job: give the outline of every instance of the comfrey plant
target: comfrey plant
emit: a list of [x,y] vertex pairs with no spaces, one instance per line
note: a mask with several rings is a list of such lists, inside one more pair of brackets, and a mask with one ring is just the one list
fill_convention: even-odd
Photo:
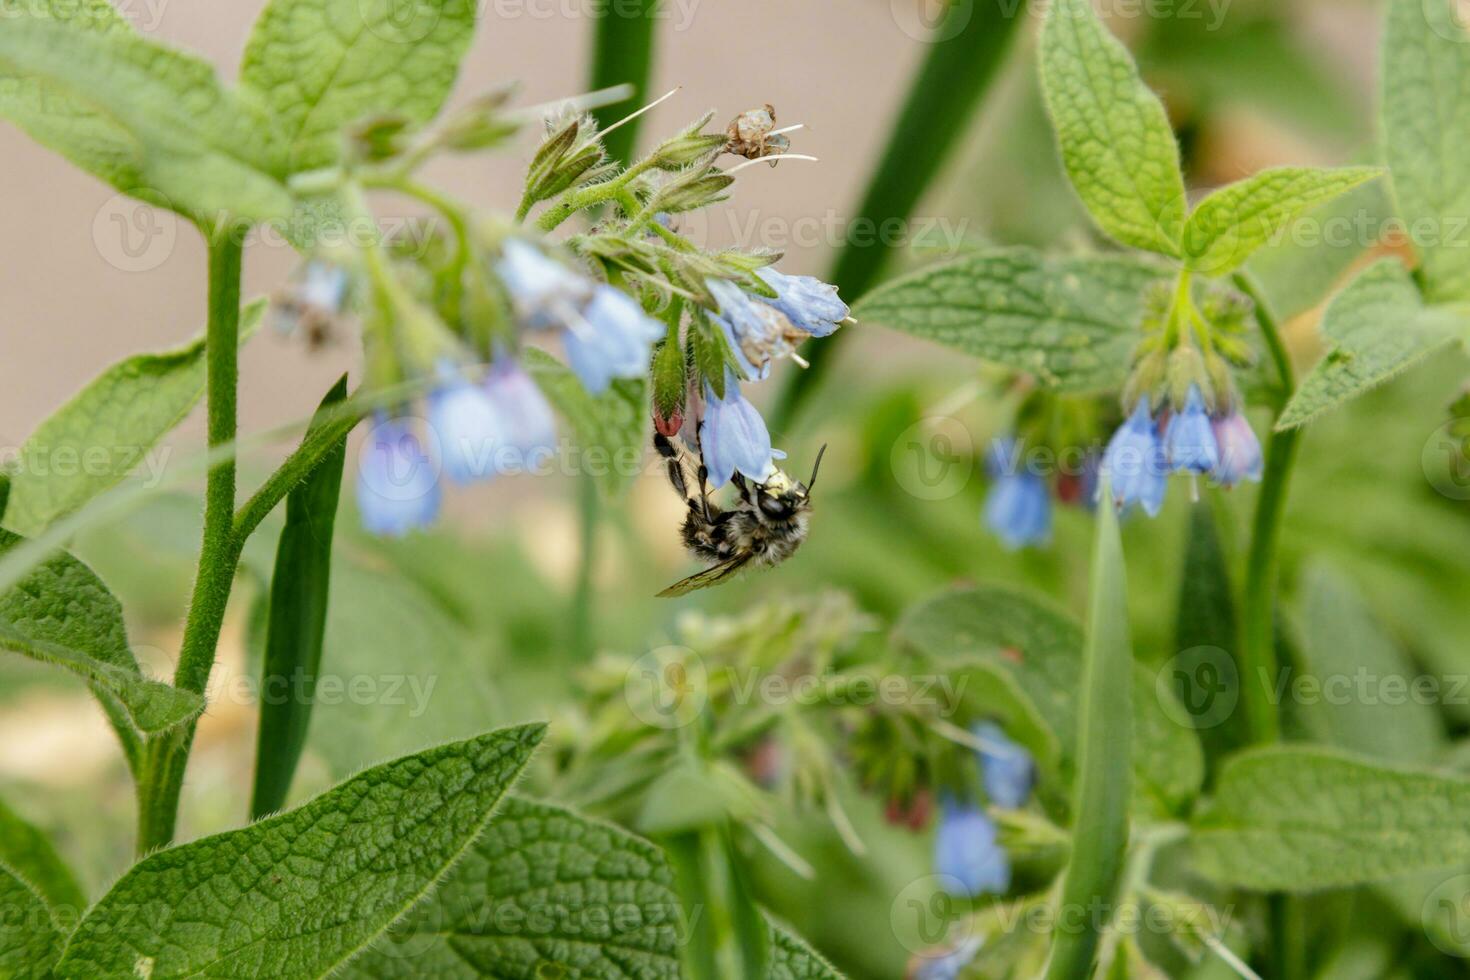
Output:
[[[774,269],[774,255],[714,251],[680,233],[681,215],[721,199],[740,168],[797,159],[770,106],[742,113],[723,133],[706,118],[633,157],[632,117],[588,114],[636,60],[635,17],[602,16],[591,97],[520,110],[501,92],[444,113],[477,11],[464,0],[270,0],[227,87],[203,61],[135,34],[107,0],[0,0],[0,115],[122,193],[192,221],[208,245],[208,312],[202,338],[166,355],[139,355],[107,369],[34,433],[0,478],[0,648],[78,676],[116,734],[137,797],[137,861],[89,895],[54,845],[0,805],[0,974],[28,977],[838,978],[838,972],[767,911],[807,922],[856,972],[932,979],[1448,975],[1464,939],[1470,782],[1454,773],[1464,718],[1385,688],[1348,704],[1283,699],[1282,677],[1404,677],[1420,668],[1348,584],[1298,561],[1277,570],[1287,498],[1305,425],[1467,336],[1470,261],[1454,230],[1470,200],[1470,37],[1450,0],[1388,0],[1380,146],[1386,167],[1275,169],[1194,194],[1163,106],[1086,0],[1052,0],[1037,48],[1045,104],[1069,181],[1104,247],[1090,254],[989,246],[875,287],[881,251],[847,244],[832,281]],[[447,535],[380,541],[425,528],[454,485],[546,468],[560,452],[596,453],[631,466],[589,467],[604,490],[640,466],[650,433],[683,503],[689,549],[712,563],[671,594],[723,581],[750,562],[775,564],[806,535],[817,456],[805,484],[778,465],[784,454],[748,395],[797,360],[810,378],[858,317],[928,337],[999,365],[1011,386],[983,520],[1012,549],[1058,541],[1090,519],[1095,537],[1086,580],[1070,577],[1064,594],[1085,601],[1085,618],[1014,585],[981,583],[906,605],[908,561],[977,529],[918,519],[859,541],[826,567],[861,565],[866,600],[903,613],[883,632],[852,601],[831,593],[756,605],[736,615],[687,615],[645,656],[587,658],[578,703],[519,724],[413,752],[297,802],[329,612],[343,609],[332,541],[352,430],[365,429],[352,481],[375,575]],[[122,607],[99,576],[66,549],[143,494],[119,471],[41,469],[30,454],[155,445],[204,397],[209,451],[177,477],[204,480],[202,532],[176,669],[169,683],[148,676],[129,647]],[[910,214],[1026,20],[1013,3],[948,5],[862,212],[865,218]],[[285,683],[294,696],[261,700],[249,820],[243,827],[175,845],[186,770],[242,556],[261,582],[251,621],[263,691]],[[312,347],[362,336],[361,383],[332,386],[282,465],[244,494],[237,427],[238,353],[267,316]],[[1265,275],[1260,248],[1306,210],[1387,185],[1411,240],[1357,270],[1367,246],[1327,262],[1351,283]],[[472,209],[429,183],[424,164],[535,131],[511,214]],[[1186,533],[1172,646],[1156,620],[1133,641],[1127,556],[1154,589],[1172,532]],[[273,304],[240,297],[244,244],[253,228],[276,227],[303,254]],[[1321,308],[1327,354],[1299,379],[1276,311]],[[1394,530],[1456,541],[1462,496],[1429,505],[1408,495]],[[401,197],[432,216],[425,233],[385,234],[373,208]],[[921,582],[967,579],[977,571],[965,548],[914,562]],[[437,585],[472,597],[510,583],[432,564]],[[1452,603],[1398,587],[1400,627]],[[1168,484],[1189,481],[1210,506],[1167,506]],[[1457,632],[1414,652],[1455,665]],[[518,696],[526,648],[495,664]],[[274,556],[246,547],[282,511]],[[404,621],[459,602],[459,593],[407,606]],[[1059,472],[1030,453],[1077,451]],[[1442,433],[1459,467],[1464,425]],[[1046,567],[1053,585],[1075,562],[1011,562]]]
[[[1104,447],[1097,464],[1095,541],[1085,625],[1042,600],[1002,587],[961,588],[910,608],[895,629],[894,642],[951,676],[981,679],[964,706],[1022,746],[1035,765],[1035,790],[1023,812],[982,805],[987,794],[941,796],[935,859],[951,901],[932,903],[913,977],[1043,976],[1049,978],[1225,975],[1298,977],[1337,971],[1342,950],[1305,951],[1326,920],[1296,895],[1343,887],[1366,897],[1412,867],[1426,873],[1404,895],[1407,945],[1463,950],[1424,902],[1452,889],[1419,849],[1435,831],[1402,848],[1379,838],[1348,857],[1340,842],[1374,828],[1411,826],[1422,814],[1420,791],[1455,800],[1455,822],[1470,817],[1464,780],[1403,765],[1433,762],[1444,719],[1383,718],[1427,734],[1403,754],[1390,754],[1349,720],[1360,704],[1333,710],[1332,734],[1283,730],[1277,626],[1291,611],[1277,568],[1282,515],[1304,425],[1466,336],[1470,255],[1432,231],[1457,222],[1466,181],[1436,165],[1436,155],[1470,135],[1470,110],[1444,87],[1470,79],[1470,40],[1448,0],[1395,0],[1388,5],[1381,122],[1385,167],[1275,168],[1207,193],[1190,194],[1166,110],[1087,0],[1049,3],[1039,45],[1040,83],[1066,175],[1097,229],[1115,248],[1092,255],[1047,255],[1028,248],[991,248],[900,277],[858,299],[858,318],[950,345],[1009,370],[1023,396],[992,450],[984,523],[1011,549],[1046,543],[1058,499],[1072,499],[1085,466],[1050,485],[1046,469],[1030,469],[1027,448]],[[1348,285],[1263,279],[1254,256],[1300,216],[1387,175],[1404,226],[1417,228],[1411,248],[1366,264]],[[1206,489],[1260,485],[1192,511],[1174,659],[1130,638],[1119,513],[1133,509],[1159,518],[1176,477]],[[1286,296],[1296,312],[1322,304],[1327,354],[1300,380],[1274,308]],[[1227,560],[1214,524],[1238,505],[1253,510],[1240,570]],[[1305,583],[1315,618],[1367,614],[1322,580]],[[1330,643],[1313,648],[1349,673],[1374,657]],[[1019,854],[1061,846],[1065,866],[1019,868]],[[1165,517],[1133,527],[1143,545],[1162,534]],[[1434,975],[1428,956],[1416,954],[1409,975]],[[1086,405],[1065,428],[1047,419]],[[1000,741],[988,728],[971,733],[983,743]],[[1132,928],[1152,914],[1159,927]]]
[[[244,53],[238,87],[226,87],[204,61],[136,34],[108,0],[0,4],[0,115],[121,192],[189,219],[208,243],[209,311],[203,339],[167,357],[137,356],[109,370],[39,428],[26,449],[156,443],[206,394],[208,443],[203,538],[173,683],[149,679],[129,651],[120,606],[93,572],[63,550],[73,533],[132,499],[121,472],[51,473],[22,466],[0,475],[0,646],[83,676],[113,726],[137,788],[137,862],[102,895],[86,897],[42,833],[0,808],[0,973],[28,977],[178,977],[206,972],[298,977],[435,973],[467,976],[678,975],[699,949],[663,851],[632,835],[552,805],[506,796],[545,734],[541,723],[496,730],[371,767],[295,809],[285,809],[309,721],[326,617],[334,525],[350,430],[367,419],[354,492],[366,528],[397,536],[435,521],[445,486],[545,466],[557,447],[555,412],[567,417],[587,451],[643,450],[651,415],[666,429],[677,416],[702,436],[715,477],[764,479],[779,456],[739,384],[762,376],[802,338],[830,333],[848,314],[829,287],[770,269],[774,253],[704,251],[670,228],[669,218],[719,201],[735,177],[716,166],[732,137],[703,131],[708,116],[624,167],[609,156],[585,98],[543,111],[512,109],[504,92],[440,113],[476,23],[473,4],[440,0],[411,5],[275,0],[264,9]],[[286,701],[262,699],[250,825],[173,847],[182,784],[240,557],[250,536],[285,502],[264,620],[262,686],[305,678]],[[270,304],[273,326],[319,347],[354,322],[362,335],[364,376],[350,395],[344,378],[327,393],[294,453],[241,504],[236,497],[238,351],[266,315],[265,301],[240,306],[244,243],[259,226],[271,225],[304,254],[300,268]],[[439,156],[497,149],[535,120],[546,122],[515,215],[480,214],[422,181],[422,166]],[[462,912],[484,936],[505,909],[547,904],[580,910],[564,941],[529,949],[492,941],[471,959],[458,958],[437,922]],[[530,894],[502,862],[534,834],[537,866],[565,867],[587,843],[608,862]],[[807,976],[836,976],[805,944],[754,911],[755,948]],[[429,236],[385,235],[368,202],[385,193],[413,200],[435,216]],[[633,915],[606,929],[607,896],[631,889]],[[548,236],[572,216],[597,209],[596,224],[557,241]],[[785,150],[782,136],[755,156]],[[565,365],[538,345],[563,349]]]
[[[531,163],[516,217],[483,216],[416,182],[416,170],[438,153],[478,151],[515,133],[517,117],[492,98],[421,132],[409,132],[393,119],[368,120],[353,131],[356,165],[307,177],[314,193],[336,197],[346,211],[372,224],[363,204],[365,189],[393,190],[431,205],[453,230],[446,247],[416,255],[389,242],[355,252],[322,250],[308,258],[296,284],[279,302],[277,319],[287,325],[356,314],[363,327],[368,392],[427,391],[426,425],[418,426],[404,402],[378,408],[356,494],[367,527],[395,535],[433,522],[442,496],[439,475],[459,484],[546,467],[557,450],[552,405],[532,374],[564,404],[575,397],[563,382],[545,376],[560,369],[528,346],[537,341],[559,344],[585,396],[633,397],[655,363],[652,413],[662,431],[687,434],[715,490],[738,474],[764,484],[783,454],[773,448],[765,423],[741,391],[740,382],[760,380],[804,338],[829,335],[849,314],[830,286],[768,267],[778,256],[764,252],[704,252],[673,229],[671,217],[716,203],[734,178],[713,165],[727,149],[727,136],[702,132],[709,115],[626,168],[607,159],[595,121],[589,115],[549,116],[544,140]],[[579,212],[603,207],[595,227],[554,244],[543,236]]]

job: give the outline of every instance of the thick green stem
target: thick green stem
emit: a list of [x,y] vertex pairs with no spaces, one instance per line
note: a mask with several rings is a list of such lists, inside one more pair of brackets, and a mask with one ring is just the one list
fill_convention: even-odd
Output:
[[[1273,431],[1267,442],[1264,474],[1257,503],[1248,558],[1240,643],[1240,672],[1248,732],[1253,743],[1264,744],[1280,740],[1279,708],[1272,699],[1278,671],[1275,644],[1274,620],[1278,546],[1292,469],[1298,448],[1299,430]],[[1281,396],[1278,406],[1288,400],[1295,389],[1295,373],[1277,321],[1261,291],[1251,279],[1243,275],[1236,278],[1236,284],[1254,300],[1256,318],[1279,376]]]
[[[178,688],[203,693],[210,674],[239,555],[239,541],[234,533],[236,466],[233,454],[216,462],[207,473],[201,552],[174,683]],[[238,339],[243,241],[233,228],[218,231],[210,242],[207,336],[207,434],[211,450],[234,443],[237,427]],[[193,736],[193,724],[180,732],[152,740],[146,747],[138,785],[139,805],[138,852],[143,855],[172,841],[184,771]]]

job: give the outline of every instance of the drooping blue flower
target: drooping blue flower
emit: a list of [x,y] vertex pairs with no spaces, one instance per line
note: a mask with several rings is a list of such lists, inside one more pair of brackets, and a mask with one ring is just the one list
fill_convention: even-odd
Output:
[[946,799],[941,802],[941,813],[936,835],[934,864],[936,873],[956,879],[962,895],[976,897],[986,893],[1002,894],[1009,888],[1011,871],[1009,857],[999,843],[997,828],[981,807]]
[[506,356],[495,361],[485,378],[484,389],[500,420],[502,441],[495,455],[494,465],[498,472],[532,472],[556,453],[556,427],[553,409],[540,389],[515,359]]
[[377,413],[374,426],[361,449],[356,497],[364,527],[372,533],[399,536],[432,523],[437,515],[441,497],[438,466],[435,461],[423,448],[407,419],[389,417],[384,413]]
[[1214,470],[1219,463],[1219,455],[1216,440],[1198,386],[1190,385],[1184,409],[1175,411],[1170,417],[1163,436],[1164,453],[1170,470],[1174,472],[1189,471],[1202,474]]
[[528,243],[515,239],[504,242],[502,259],[496,264],[496,270],[509,291],[515,311],[528,326],[542,328],[567,324],[593,296],[594,285],[591,280],[572,271]]
[[1014,551],[1030,546],[1046,544],[1050,539],[1052,522],[1052,502],[1046,483],[1041,477],[1033,473],[1024,471],[1000,476],[993,485],[986,499],[984,510],[985,524],[1001,541],[1007,549]]
[[1212,428],[1218,448],[1219,460],[1211,475],[1222,485],[1229,488],[1242,480],[1261,481],[1263,474],[1263,456],[1259,441],[1246,418],[1237,410],[1232,410],[1228,415],[1212,420]]
[[973,726],[971,731],[984,745],[976,754],[987,798],[995,805],[1007,809],[1015,809],[1024,806],[1035,783],[1036,773],[1034,761],[1027,750],[1009,738],[998,725],[987,721]]
[[700,442],[711,486],[717,488],[725,486],[737,471],[750,479],[760,482],[768,480],[774,468],[773,460],[780,457],[772,448],[770,436],[765,422],[754,406],[744,398],[734,372],[726,368],[724,398],[718,397],[707,381],[704,386],[705,408],[699,431]]
[[1108,478],[1115,505],[1121,510],[1136,504],[1141,505],[1149,516],[1156,516],[1161,510],[1167,487],[1167,473],[1161,444],[1145,398],[1139,400],[1132,413],[1118,429],[1110,441],[1104,456],[1101,469]]
[[493,461],[496,447],[502,443],[506,434],[495,406],[485,389],[468,381],[451,364],[440,364],[438,385],[428,396],[429,423],[438,439],[440,455],[445,473],[456,483],[468,483],[491,476],[495,471]]
[[752,380],[761,380],[769,375],[772,362],[794,351],[792,336],[794,327],[786,316],[775,307],[752,296],[731,281],[711,278],[706,283],[721,309],[714,319],[721,328],[745,375]]
[[604,392],[614,378],[639,378],[647,371],[653,343],[664,336],[664,327],[648,316],[636,301],[611,286],[599,285],[578,320],[568,324],[563,337],[570,365],[588,392],[595,395]]
[[827,337],[849,316],[849,307],[838,298],[836,287],[810,276],[784,274],[770,267],[757,270],[756,274],[779,295],[770,303],[786,315],[796,327],[816,337]]

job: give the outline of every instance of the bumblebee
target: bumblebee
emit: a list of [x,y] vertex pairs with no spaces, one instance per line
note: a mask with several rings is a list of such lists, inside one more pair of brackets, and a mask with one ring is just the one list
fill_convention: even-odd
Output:
[[658,597],[673,597],[720,584],[748,565],[775,566],[789,558],[807,538],[812,490],[826,446],[819,450],[810,479],[803,485],[778,469],[765,482],[755,482],[737,473],[732,479],[740,497],[733,507],[723,509],[709,500],[706,465],[683,442],[655,433],[654,446],[665,462],[670,483],[688,506],[681,532],[685,546],[693,556],[710,563],[709,567],[659,592]]

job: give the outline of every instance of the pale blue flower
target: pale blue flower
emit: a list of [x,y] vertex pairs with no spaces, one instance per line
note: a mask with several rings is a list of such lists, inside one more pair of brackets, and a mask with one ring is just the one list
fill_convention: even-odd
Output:
[[984,510],[984,522],[1009,550],[1017,550],[1029,546],[1044,544],[1050,540],[1052,521],[1052,504],[1050,494],[1045,481],[1035,473],[1023,472],[1001,474],[995,481],[986,499]]
[[780,457],[772,448],[770,435],[763,419],[754,406],[744,398],[734,372],[726,368],[724,398],[719,398],[706,380],[704,391],[706,405],[699,431],[699,438],[711,486],[718,489],[728,483],[736,472],[758,482],[769,480],[774,468],[774,459]]
[[491,366],[484,383],[484,389],[500,420],[503,437],[501,449],[496,455],[496,469],[503,472],[510,469],[531,471],[556,452],[556,427],[553,409],[540,389],[514,358],[502,357]]
[[761,380],[769,375],[772,362],[794,351],[791,335],[794,326],[779,310],[747,293],[731,281],[711,278],[705,281],[721,310],[714,319],[721,328],[746,377],[752,380]]
[[1129,417],[1113,435],[1103,458],[1102,471],[1108,478],[1115,504],[1121,510],[1136,504],[1141,505],[1149,516],[1156,516],[1161,510],[1167,486],[1166,464],[1154,421],[1150,417],[1147,399],[1140,399]]
[[838,298],[836,287],[809,276],[795,276],[783,274],[772,268],[767,267],[757,270],[756,274],[779,295],[770,303],[786,315],[795,326],[815,337],[827,337],[849,316],[849,307]]
[[1190,385],[1185,406],[1171,415],[1163,435],[1164,455],[1172,472],[1191,471],[1197,473],[1207,473],[1215,469],[1220,462],[1216,440],[1198,386]]
[[502,259],[496,264],[496,270],[510,294],[515,311],[528,326],[542,328],[567,325],[593,296],[594,284],[591,280],[570,270],[528,243],[510,238],[502,247]]
[[430,525],[437,515],[441,497],[438,467],[433,458],[424,451],[408,420],[379,413],[361,451],[356,489],[356,498],[364,527],[373,533],[396,536]]
[[999,843],[997,828],[982,808],[947,798],[941,802],[941,814],[936,833],[934,867],[937,874],[951,877],[958,882],[960,894],[970,897],[977,897],[986,893],[1002,894],[1009,888],[1011,871],[1008,855]]
[[973,726],[970,732],[984,744],[976,754],[987,798],[994,805],[1007,809],[1015,809],[1025,806],[1035,782],[1036,772],[1034,761],[1027,750],[1009,738],[998,725],[987,721]]
[[599,285],[579,319],[568,324],[563,336],[570,365],[588,392],[598,395],[606,390],[614,378],[640,378],[648,369],[652,345],[664,336],[664,327],[648,316],[636,301],[611,286]]
[[1212,428],[1218,448],[1219,461],[1211,473],[1221,485],[1229,487],[1243,480],[1260,481],[1263,476],[1263,458],[1261,446],[1247,419],[1237,410],[1232,410],[1228,415],[1212,420]]
[[483,388],[468,381],[452,365],[442,364],[439,368],[439,384],[428,396],[429,422],[439,441],[440,453],[445,473],[457,483],[468,483],[494,474],[492,462],[495,450],[506,436],[494,403]]

